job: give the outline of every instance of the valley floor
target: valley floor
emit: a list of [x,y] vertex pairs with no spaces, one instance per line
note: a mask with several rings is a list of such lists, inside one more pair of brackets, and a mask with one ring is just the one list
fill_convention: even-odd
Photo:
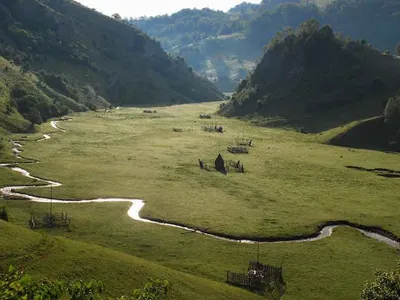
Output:
[[[400,208],[398,179],[390,179],[345,167],[349,165],[371,168],[400,169],[399,155],[327,146],[316,142],[317,137],[284,130],[253,127],[239,120],[214,117],[210,120],[198,119],[200,113],[211,113],[217,109],[218,103],[153,108],[158,113],[146,114],[140,108],[125,108],[108,112],[95,112],[72,115],[72,121],[59,123],[67,132],[61,132],[47,124],[42,126],[43,133],[50,133],[51,139],[35,143],[41,136],[13,136],[24,144],[22,156],[38,160],[41,164],[27,164],[23,166],[36,176],[62,182],[63,186],[53,189],[53,197],[59,199],[130,198],[144,199],[146,203],[141,216],[178,223],[212,232],[242,237],[285,237],[314,233],[318,225],[328,221],[345,220],[360,224],[381,227],[400,236]],[[129,203],[54,204],[55,212],[67,211],[72,218],[71,232],[53,231],[53,235],[115,250],[119,253],[174,270],[197,276],[223,286],[227,270],[245,271],[248,261],[256,258],[257,246],[222,241],[177,229],[133,221],[127,214]],[[284,277],[289,286],[284,299],[354,299],[358,297],[366,280],[372,279],[375,269],[394,267],[399,257],[398,251],[384,244],[365,237],[353,229],[337,228],[331,238],[307,243],[264,244],[260,246],[260,260],[266,263],[284,266]],[[11,222],[25,227],[31,213],[46,212],[48,204],[9,200],[5,201],[11,212]],[[245,173],[220,173],[199,170],[198,159],[212,162],[220,152],[225,159],[240,160],[244,165]],[[225,150],[239,138],[253,139],[254,146],[248,155],[232,155]],[[0,185],[39,183],[24,178],[3,167],[0,171]],[[0,269],[12,262],[22,264],[24,255],[12,256],[12,241],[2,249]],[[27,269],[44,274],[53,274],[49,263],[35,261],[26,263]],[[219,125],[224,127],[225,133],[207,133],[201,130],[202,125]],[[175,294],[177,299],[187,299],[185,281],[180,280]],[[258,299],[255,295],[233,288],[226,295],[237,294],[237,298]],[[49,197],[50,188],[24,190],[33,195]],[[115,283],[111,283],[110,295],[125,289]],[[74,269],[70,269],[68,275],[61,268],[54,273],[59,276],[72,276]],[[175,274],[168,277],[173,283],[179,275]],[[174,132],[171,128],[181,128],[183,132]],[[140,278],[147,275],[138,273],[133,277]],[[0,232],[0,241],[8,237]],[[88,258],[88,267],[96,261]],[[118,276],[116,268],[110,276]],[[97,272],[89,272],[95,278]],[[162,273],[152,277],[163,277]]]

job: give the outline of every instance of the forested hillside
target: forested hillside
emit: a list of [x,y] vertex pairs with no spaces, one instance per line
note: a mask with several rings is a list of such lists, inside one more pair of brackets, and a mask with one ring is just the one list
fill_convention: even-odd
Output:
[[306,130],[317,131],[334,127],[350,121],[376,116],[382,114],[388,97],[393,95],[400,87],[400,59],[391,55],[382,54],[364,40],[354,41],[335,36],[330,26],[320,26],[317,20],[309,20],[300,26],[296,31],[288,30],[272,39],[266,49],[266,53],[252,74],[242,82],[229,103],[221,108],[221,113],[231,116],[258,115],[273,118],[279,125],[288,124],[305,126]]
[[243,33],[259,6],[250,4],[241,4],[227,13],[207,9],[197,10],[185,9],[170,16],[166,15],[149,18],[131,19],[126,21],[133,24],[158,40],[166,51],[174,55],[182,57],[198,72],[216,84],[220,90],[225,92],[232,91],[239,82],[254,66],[254,61],[261,55],[261,51],[252,45],[247,45]]
[[[90,95],[89,92],[80,94],[81,99],[85,104],[75,100],[53,89],[37,76],[24,70],[5,59],[0,56],[0,128],[10,132],[26,132],[35,130],[34,124],[39,124],[53,117],[64,115],[71,111],[83,111],[88,110],[88,106],[93,108],[95,104],[100,107],[108,107],[109,103],[100,97],[95,95]],[[48,77],[48,80],[62,82],[61,77],[51,76],[42,72],[43,77]]]
[[261,9],[258,15],[252,20],[247,29],[247,36],[249,41],[260,47],[264,46],[275,35],[277,31],[281,31],[287,27],[296,27],[307,20],[314,18],[319,21],[322,25],[328,24],[337,32],[352,39],[363,39],[367,40],[376,48],[382,51],[385,50],[394,51],[396,45],[400,40],[400,31],[395,28],[400,28],[400,2],[387,0],[356,0],[352,1],[344,0],[325,1],[321,0],[316,0],[311,2],[291,3],[285,3],[278,6],[275,10]]
[[[21,73],[27,74],[34,73],[40,90],[49,89],[68,98],[61,101],[59,97],[50,97],[47,101],[52,101],[50,117],[69,111],[96,108],[111,104],[122,105],[164,103],[181,103],[212,100],[218,99],[221,95],[211,83],[199,76],[180,59],[167,55],[158,43],[136,28],[87,8],[73,1],[27,0],[22,1],[0,0],[0,55],[14,64],[21,67]],[[36,119],[29,118],[30,122],[37,123],[47,118],[39,109],[35,109],[40,113]],[[9,85],[2,93],[12,93],[15,87]],[[13,101],[11,105],[18,111],[18,107]],[[8,73],[3,71],[2,76],[7,77]],[[22,115],[27,116],[24,111],[19,110]],[[27,100],[32,107],[36,105]]]
[[265,0],[258,5],[244,3],[225,13],[208,10],[184,10],[170,16],[162,16],[129,21],[161,42],[166,51],[183,57],[197,71],[215,83],[222,91],[232,91],[253,67],[258,59],[263,53],[264,46],[279,32],[284,30],[288,27],[296,28],[302,23],[312,18],[316,19],[323,25],[329,25],[344,36],[359,40],[364,39],[369,41],[375,49],[393,51],[400,40],[400,2],[385,0],[356,0],[352,1],[342,0],[326,1],[322,0],[306,1]]

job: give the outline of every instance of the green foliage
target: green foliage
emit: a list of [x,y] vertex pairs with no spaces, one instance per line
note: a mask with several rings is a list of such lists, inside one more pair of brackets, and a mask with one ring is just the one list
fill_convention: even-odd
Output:
[[[247,81],[242,82],[234,95],[235,100],[219,111],[226,115],[252,115],[256,113],[265,116],[278,116],[286,119],[300,127],[306,127],[305,121],[318,129],[312,129],[307,125],[307,131],[313,130],[317,131],[327,129],[358,119],[381,115],[382,111],[381,101],[400,87],[400,83],[392,81],[393,76],[400,76],[400,60],[389,55],[385,56],[373,48],[364,40],[354,40],[335,35],[329,26],[320,27],[319,21],[312,19],[303,23],[296,31],[288,30],[276,34],[266,48],[264,56]],[[343,111],[342,119],[335,117],[332,111],[336,113]],[[365,104],[362,111],[357,108],[361,103]],[[260,99],[264,102],[262,107],[257,103]],[[331,120],[327,121],[324,115],[328,115]]]
[[[195,71],[207,77],[222,90],[231,92],[253,67],[242,62],[254,62],[262,53],[262,49],[266,44],[273,45],[278,41],[277,32],[282,32],[284,37],[286,28],[295,28],[308,20],[313,19],[323,25],[328,24],[345,36],[349,36],[353,39],[364,39],[380,50],[389,49],[392,53],[399,39],[398,32],[395,28],[400,28],[399,5],[389,0],[371,0],[299,1],[267,0],[258,5],[246,3],[241,4],[225,13],[208,9],[200,10],[192,10],[186,9],[170,16],[165,15],[150,18],[130,19],[131,23],[143,30],[160,41],[165,50],[176,55],[184,56],[187,62],[192,65]],[[234,65],[243,65],[240,74]],[[237,57],[237,62],[232,61],[232,57]],[[314,30],[310,27],[302,30]]]
[[26,275],[21,271],[17,271],[14,267],[10,267],[8,273],[0,275],[0,300],[18,300],[22,299],[27,300],[48,300],[59,299],[64,294],[65,286],[64,282],[57,281],[41,280],[37,281],[33,280],[30,276]]
[[[72,1],[26,0],[24,1],[5,1],[0,4],[0,17],[2,21],[0,28],[0,54],[21,67],[21,71],[29,77],[29,71],[40,73],[43,80],[50,88],[68,98],[58,102],[70,102],[64,105],[70,110],[78,110],[82,107],[90,108],[110,106],[108,102],[120,104],[168,102],[174,97],[183,102],[201,101],[218,99],[221,95],[210,83],[189,70],[186,64],[179,64],[162,50],[159,44],[137,29],[121,21],[121,17],[117,14],[110,18]],[[43,108],[36,107],[37,102],[23,115],[35,124],[41,122],[38,112],[44,122],[47,118]],[[99,97],[92,102],[82,95],[82,89],[89,84]]]
[[362,293],[360,300],[396,300],[400,299],[400,261],[396,270],[388,271],[378,270],[375,275],[376,275],[376,279],[372,282],[367,283]]
[[[63,281],[46,279],[42,280],[35,280],[21,271],[17,271],[14,267],[10,266],[7,274],[0,274],[0,300],[55,300],[61,299],[78,300],[112,300],[101,295],[104,291],[104,286],[102,282],[93,280],[87,283],[80,281],[74,281],[67,283]],[[117,300],[161,300],[166,298],[170,290],[170,283],[167,281],[155,280],[151,280],[141,289],[135,289],[131,296],[123,296]]]
[[119,21],[123,20],[122,19],[120,15],[121,14],[115,13],[112,15],[113,18]]
[[238,23],[237,18],[225,13],[221,11],[216,11],[206,8],[201,10],[195,9],[184,9],[170,16],[166,15],[159,16],[148,18],[130,19],[129,22],[142,29],[150,35],[159,39],[166,50],[170,50],[177,45],[187,45],[211,37],[215,37],[222,34],[230,34],[239,31],[243,28],[243,23]]
[[149,279],[149,283],[148,281],[143,288],[139,289],[135,289],[130,297],[123,297],[117,300],[158,300],[167,299],[171,288],[171,286],[169,282],[165,280],[158,280],[160,279],[155,280]]
[[386,105],[384,113],[385,117],[385,121],[389,124],[396,124],[400,123],[400,96],[398,96],[389,99]]
[[93,280],[88,283],[86,283],[82,281],[76,281],[72,282],[67,285],[66,290],[71,299],[72,300],[92,300],[101,299],[100,295],[104,292],[104,287],[103,283],[98,281]]
[[57,107],[54,103],[52,103],[42,95],[36,90],[19,83],[12,88],[10,98],[11,96],[11,102],[17,109],[26,119],[35,124],[40,124],[45,121],[52,117],[61,115],[60,106]]
[[[394,29],[400,27],[400,19],[393,15],[399,11],[399,5],[387,0],[358,0],[352,1],[338,0],[336,1],[331,1],[321,9],[318,5],[318,1],[303,2],[295,3],[282,3],[273,9],[267,5],[261,6],[259,12],[251,21],[247,29],[247,37],[250,42],[260,47],[264,45],[274,36],[276,32],[288,27],[297,27],[308,19],[316,19],[322,24],[328,24],[336,30],[354,39],[364,38],[381,50],[386,49],[394,49],[398,39],[397,33]],[[384,36],[379,33],[385,32]],[[347,21],[352,19],[352,23]]]

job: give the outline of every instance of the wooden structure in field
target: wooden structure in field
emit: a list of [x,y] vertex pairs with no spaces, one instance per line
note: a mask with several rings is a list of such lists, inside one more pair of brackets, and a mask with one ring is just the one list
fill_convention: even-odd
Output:
[[227,161],[222,158],[221,154],[219,154],[217,158],[215,160],[211,161],[206,161],[199,159],[198,160],[199,165],[200,169],[204,170],[211,171],[211,166],[214,165],[215,170],[216,170],[225,174],[229,172],[233,172],[244,173],[244,165],[240,161],[227,160]]
[[199,118],[200,116],[200,119],[210,119],[213,117],[209,114],[200,114]]
[[222,126],[210,125],[208,126],[202,126],[202,130],[208,132],[212,133],[213,132],[222,133],[224,132],[224,128]]
[[49,228],[65,228],[69,230],[70,228],[71,218],[68,217],[67,213],[63,213],[59,216],[54,215],[47,212],[44,216],[40,217],[38,217],[32,214],[30,219],[28,222],[29,226],[32,230],[36,229]]
[[248,151],[247,147],[241,146],[230,146],[232,147],[227,147],[227,151],[234,154],[247,154],[249,153],[249,149]]
[[240,139],[236,139],[236,141],[235,141],[237,146],[246,146],[253,147],[253,141],[251,140]]
[[286,288],[286,283],[284,282],[282,273],[283,269],[282,267],[276,267],[262,264],[259,262],[254,261],[250,261],[248,268],[247,273],[238,273],[227,271],[227,283],[236,286],[249,289],[255,292],[262,293],[260,294],[268,295],[270,299],[280,299],[285,292]]
[[53,186],[51,183],[50,190],[51,193],[50,198],[50,205],[49,210],[50,211],[39,217],[32,214],[28,222],[29,226],[32,230],[37,229],[45,228],[49,229],[54,228],[66,228],[69,232],[70,228],[71,218],[69,218],[67,213],[62,212],[61,215],[57,215],[53,214]]

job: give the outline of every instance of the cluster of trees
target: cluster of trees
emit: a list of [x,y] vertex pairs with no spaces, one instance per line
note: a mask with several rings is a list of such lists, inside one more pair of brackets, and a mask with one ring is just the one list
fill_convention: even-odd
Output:
[[128,21],[143,30],[151,36],[155,36],[168,51],[176,45],[186,45],[192,43],[197,42],[206,38],[223,34],[230,34],[235,31],[234,26],[241,26],[239,21],[234,25],[229,15],[228,15],[221,11],[215,11],[207,8],[199,10],[197,9],[184,9],[170,16],[166,15],[148,18],[130,19]]
[[261,46],[266,44],[270,38],[274,36],[276,32],[288,27],[296,27],[307,20],[313,18],[317,19],[322,24],[328,24],[336,30],[353,39],[365,39],[372,43],[372,45],[382,51],[386,49],[392,52],[400,38],[397,28],[400,28],[400,2],[396,1],[382,0],[357,0],[353,1],[341,0],[336,0],[331,2],[323,8],[317,6],[318,1],[314,2],[306,2],[294,3],[289,1],[278,6],[273,10],[267,9],[265,6],[261,8],[259,15],[254,18],[249,25],[247,32],[248,40],[256,45]]
[[389,98],[389,99],[386,105],[384,113],[385,118],[385,122],[389,128],[388,128],[393,134],[389,143],[390,148],[400,151],[400,91],[399,91],[396,96]]
[[[78,300],[111,300],[113,299],[102,295],[104,291],[104,285],[102,282],[93,280],[89,282],[78,281],[66,282],[59,280],[44,279],[42,280],[35,280],[21,271],[17,271],[14,267],[10,267],[7,274],[0,274],[0,299],[5,300],[18,300],[22,299],[29,300],[57,300],[61,299]],[[148,283],[143,288],[134,290],[131,295],[122,296],[115,300],[159,300],[166,299],[170,291],[170,283],[167,281],[150,279]]]
[[[117,105],[141,103],[168,103],[173,99],[182,102],[217,99],[221,96],[211,84],[196,74],[185,64],[166,54],[158,43],[136,27],[125,24],[117,13],[112,19],[72,1],[32,0],[23,1],[1,1],[0,6],[0,54],[22,68],[24,72],[38,72],[42,80],[50,89],[46,89],[46,93],[56,92],[65,97],[58,98],[71,110],[79,110],[83,107],[90,108],[108,101]],[[47,119],[46,108],[38,108],[39,102],[32,98],[28,99],[31,103],[18,98],[18,102],[23,104],[23,114],[36,124]],[[87,91],[86,86],[90,86],[92,90]]]
[[172,50],[176,45],[180,46],[198,42],[205,39],[222,35],[228,35],[242,31],[246,28],[248,20],[249,20],[258,6],[249,4],[245,4],[232,9],[228,14],[221,11],[215,11],[207,8],[203,9],[184,9],[170,16],[166,15],[158,16],[149,18],[127,19],[128,22],[142,29],[151,36],[155,37],[159,40],[166,50]]
[[233,8],[226,13],[207,9],[197,10],[184,9],[170,16],[165,15],[148,18],[130,19],[125,20],[145,31],[150,35],[159,39],[168,50],[177,45],[182,46],[208,38],[240,32],[244,32],[247,38],[246,42],[250,42],[259,48],[264,46],[276,33],[287,27],[296,27],[307,20],[315,18],[322,24],[329,24],[336,30],[354,39],[365,39],[371,42],[377,49],[393,51],[400,38],[396,28],[400,27],[400,3],[388,0],[357,0],[353,1],[341,0],[332,1],[323,7],[318,6],[318,1],[280,0],[264,0],[260,5],[243,3]]
[[[345,122],[381,114],[383,102],[389,94],[393,93],[399,88],[399,84],[392,79],[396,76],[400,76],[400,60],[388,55],[383,55],[372,47],[366,40],[351,40],[333,32],[330,26],[321,26],[317,20],[310,19],[294,30],[290,28],[278,33],[271,39],[266,47],[264,56],[250,76],[239,85],[229,104],[222,108],[220,112],[230,115],[239,115],[254,114],[279,116],[288,119],[299,119],[307,117],[316,119],[333,110],[337,111],[346,109],[347,120],[338,120],[334,122]],[[362,113],[358,110],[349,111],[349,107],[357,107],[361,102],[365,106]]]
[[[209,62],[215,55],[215,48],[220,47],[221,40],[228,58],[236,56],[239,62],[243,61],[256,60],[258,56],[262,55],[262,49],[278,32],[283,31],[287,28],[295,28],[309,19],[316,19],[321,24],[328,24],[336,31],[355,40],[366,40],[372,44],[374,48],[395,54],[397,44],[400,40],[400,33],[395,29],[400,28],[400,2],[389,0],[359,0],[349,1],[345,0],[323,1],[279,0],[265,0],[258,4],[243,3],[227,12],[215,11],[209,9],[195,10],[186,9],[174,14],[148,18],[132,19],[125,19],[158,40],[167,52],[182,56],[193,66],[194,70],[205,76],[209,76],[214,70],[218,70],[217,83],[222,89],[221,83],[225,80],[231,81],[230,86],[237,84],[229,77],[232,72],[231,65],[225,67],[223,60],[210,69]],[[228,39],[233,40],[236,46],[232,47],[232,43],[226,42]]]
[[59,102],[54,102],[49,99],[39,92],[38,90],[22,84],[18,83],[12,89],[10,95],[10,103],[12,109],[8,110],[8,111],[12,112],[13,109],[17,110],[23,117],[29,121],[34,124],[40,124],[46,121],[51,118],[63,115],[68,113],[70,109]]

